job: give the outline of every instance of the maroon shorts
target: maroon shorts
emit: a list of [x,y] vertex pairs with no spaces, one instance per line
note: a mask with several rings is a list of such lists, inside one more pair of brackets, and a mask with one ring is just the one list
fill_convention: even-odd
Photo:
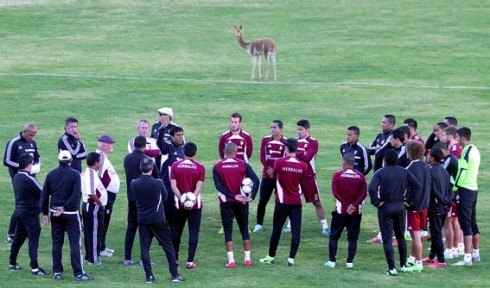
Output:
[[455,201],[453,201],[452,204],[452,206],[447,213],[447,217],[450,218],[459,216],[457,214],[457,206]]
[[320,194],[319,190],[315,176],[307,176],[302,180],[300,184],[305,200],[306,203],[315,203],[320,201]]
[[419,231],[427,227],[427,210],[423,210],[421,211],[407,211],[407,230],[410,231]]

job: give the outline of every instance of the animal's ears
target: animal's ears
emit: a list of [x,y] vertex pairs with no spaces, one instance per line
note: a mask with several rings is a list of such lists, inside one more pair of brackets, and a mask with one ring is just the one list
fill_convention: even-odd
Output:
[[[239,29],[242,29],[242,25],[240,25]],[[234,25],[234,28],[237,29],[236,25]]]
[[240,25],[240,29],[242,29],[242,25]]

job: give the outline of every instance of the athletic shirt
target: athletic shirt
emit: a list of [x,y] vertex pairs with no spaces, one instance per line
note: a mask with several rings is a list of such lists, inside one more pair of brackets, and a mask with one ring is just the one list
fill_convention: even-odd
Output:
[[104,186],[98,176],[96,171],[94,169],[87,167],[81,174],[82,182],[81,180],[82,192],[83,202],[92,204],[96,202],[89,197],[92,195],[96,195],[101,201],[103,206],[107,205],[107,198],[108,200],[107,192]]
[[276,180],[276,184],[275,201],[282,204],[301,205],[302,203],[301,195],[302,193],[300,185],[301,180],[307,175],[308,166],[306,164],[295,157],[288,156],[276,160],[273,172],[273,176]]
[[261,143],[260,152],[260,160],[263,166],[263,170],[262,177],[267,179],[269,176],[267,173],[268,168],[274,168],[274,164],[277,159],[284,157],[285,153],[285,144],[286,138],[282,134],[280,140],[275,140],[272,135],[264,136]]
[[314,138],[310,136],[303,139],[298,139],[298,146],[296,154],[296,158],[306,163],[307,165],[307,176],[315,176],[316,172],[315,171],[315,160],[319,147],[319,142]]
[[[347,215],[358,215],[362,213],[362,208],[364,204],[364,200],[367,195],[367,185],[365,177],[362,173],[356,170],[348,168],[340,170],[334,173],[332,177],[332,189],[333,195],[336,200],[336,205],[334,211],[340,214]],[[352,214],[348,214],[347,209],[352,204],[358,209]]]
[[[172,164],[170,175],[170,180],[176,180],[177,186],[181,194],[188,192],[194,192],[198,181],[204,182],[205,178],[205,167],[200,163],[192,159],[185,159],[179,161]],[[193,207],[193,209],[202,209],[202,203],[201,192],[197,198],[196,204]],[[175,205],[177,209],[183,208],[183,204],[179,202],[181,201],[175,196]]]
[[[225,158],[216,163],[213,169],[213,177],[215,181],[215,185],[218,191],[218,195],[220,204],[227,201],[240,202],[228,196],[222,191],[223,188],[228,190],[232,194],[237,195],[241,195],[241,181],[245,178],[246,174],[247,167],[247,163],[240,159],[234,158]],[[221,184],[221,187],[217,187]]]
[[120,186],[120,179],[112,164],[105,153],[97,149],[96,152],[101,155],[101,167],[97,172],[98,176],[101,180],[102,183],[108,192],[116,194],[119,192]]
[[449,152],[455,156],[459,159],[463,150],[463,149],[459,144],[455,143],[455,144],[449,147]]
[[458,173],[455,182],[454,191],[457,191],[459,187],[465,188],[470,190],[477,191],[478,187],[477,181],[480,163],[480,155],[479,151],[475,145],[472,144],[465,146],[458,162]]
[[232,142],[237,145],[237,149],[236,158],[240,159],[248,163],[248,162],[252,155],[253,149],[253,143],[252,136],[247,132],[243,130],[240,130],[239,134],[235,135],[229,130],[221,135],[219,139],[218,150],[221,159],[223,159],[225,155],[224,154],[224,149],[227,143]]

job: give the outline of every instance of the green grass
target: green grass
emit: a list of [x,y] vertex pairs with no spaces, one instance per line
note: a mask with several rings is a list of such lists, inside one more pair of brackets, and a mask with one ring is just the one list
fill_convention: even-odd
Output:
[[[31,121],[37,123],[39,131],[37,139],[43,163],[39,179],[43,182],[47,172],[56,166],[56,143],[63,130],[63,119],[72,115],[79,119],[82,136],[90,151],[95,149],[97,135],[109,132],[118,142],[110,158],[123,179],[122,160],[126,153],[126,141],[135,134],[137,121],[142,118],[154,121],[158,107],[169,106],[174,109],[174,120],[184,127],[187,141],[196,142],[199,148],[197,159],[207,167],[201,237],[196,260],[199,269],[181,272],[186,279],[185,287],[229,287],[280,286],[287,287],[352,286],[371,287],[438,286],[450,280],[451,285],[480,287],[489,281],[488,247],[490,174],[487,159],[490,155],[488,121],[490,81],[487,76],[490,65],[489,3],[485,1],[253,1],[206,0],[200,1],[34,1],[29,5],[2,6],[16,1],[0,1],[0,143],[5,143]],[[328,215],[334,206],[329,185],[332,173],[340,167],[339,145],[344,141],[346,126],[357,125],[361,128],[361,141],[368,145],[379,131],[382,114],[394,113],[400,124],[405,118],[414,117],[419,121],[419,133],[426,139],[434,123],[449,115],[456,115],[461,125],[468,125],[474,133],[473,140],[482,154],[478,216],[482,234],[481,253],[483,261],[468,269],[452,267],[389,278],[382,273],[386,266],[381,246],[364,243],[376,233],[376,210],[366,204],[354,271],[347,271],[342,264],[346,251],[345,235],[340,243],[337,270],[323,268],[328,252],[328,240],[323,237],[312,205],[304,205],[302,240],[294,269],[285,268],[290,236],[282,236],[275,266],[263,266],[257,260],[267,254],[273,204],[271,200],[266,215],[267,232],[252,236],[252,268],[246,269],[240,265],[234,270],[223,268],[226,261],[222,235],[217,234],[220,224],[218,202],[211,175],[212,165],[218,160],[217,143],[219,135],[228,128],[228,116],[235,111],[242,112],[244,129],[252,133],[257,148],[272,119],[282,119],[285,124],[284,135],[295,136],[296,120],[308,118],[312,125],[311,134],[321,142],[317,162],[318,178],[325,209]],[[108,241],[117,254],[102,267],[85,267],[88,273],[96,277],[96,281],[82,286],[135,287],[144,284],[144,273],[140,267],[122,266],[126,210],[126,192],[123,184],[117,201]],[[233,37],[233,25],[243,24],[245,41],[268,36],[278,42],[278,82],[250,81],[250,58]],[[7,271],[9,246],[1,243],[0,281],[4,287],[53,287],[57,285],[50,277],[40,278],[30,277],[28,269],[13,274]],[[13,204],[10,178],[5,168],[0,170],[0,221],[5,235]],[[155,244],[151,250],[158,285],[169,284],[168,268],[161,248]],[[42,234],[39,260],[42,267],[50,267],[50,228],[44,228]],[[250,162],[259,174],[261,167],[257,149]],[[65,276],[71,276],[68,250],[64,249]],[[19,263],[28,268],[27,248],[21,250]],[[235,241],[235,255],[238,262],[242,257],[241,241]],[[256,200],[251,205],[250,226],[255,224]],[[70,279],[63,281],[63,286],[76,287]],[[138,259],[139,249],[136,241],[133,257]],[[181,251],[187,251],[185,239]],[[235,240],[241,239],[235,230]]]

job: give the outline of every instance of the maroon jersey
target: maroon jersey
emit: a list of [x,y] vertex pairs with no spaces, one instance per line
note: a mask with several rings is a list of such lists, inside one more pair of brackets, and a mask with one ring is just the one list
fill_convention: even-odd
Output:
[[[226,158],[216,163],[213,170],[213,178],[218,177],[222,187],[230,192],[235,195],[241,194],[241,184],[246,175],[247,167],[247,163],[240,159],[234,158]],[[226,196],[224,192],[218,189],[218,193],[220,204],[227,201],[240,202],[228,196]],[[217,182],[215,179],[215,184]]]
[[[205,167],[200,163],[192,159],[183,159],[172,164],[170,175],[170,180],[176,180],[177,186],[181,194],[188,192],[194,192],[198,181],[204,182],[205,178]],[[196,200],[196,203],[193,207],[193,209],[202,209],[202,198],[200,193]],[[175,197],[175,205],[178,209],[183,208],[183,204]]]
[[[411,140],[415,140],[419,142],[424,145],[425,148],[425,146],[425,142],[421,136],[417,134],[416,134],[411,137]],[[427,156],[429,153],[430,151],[426,147],[424,151],[424,156]]]
[[279,203],[296,205],[300,205],[302,204],[300,183],[302,179],[306,177],[308,168],[306,164],[295,157],[288,156],[276,160],[273,172],[273,176],[276,180],[276,184],[275,201]]
[[263,170],[262,177],[267,179],[269,176],[267,173],[268,168],[274,168],[274,164],[277,159],[284,157],[285,153],[285,145],[286,138],[282,135],[280,140],[275,140],[272,135],[264,136],[261,143],[260,152],[260,160],[263,166]]
[[461,154],[463,150],[463,148],[458,144],[456,143],[450,147],[449,148],[449,152],[455,156],[459,159]]
[[367,195],[367,184],[364,175],[358,171],[353,169],[343,169],[334,173],[332,179],[332,189],[333,195],[336,200],[336,206],[334,211],[340,214],[349,215],[346,210],[351,204],[356,207],[356,211],[352,215],[357,215],[361,214],[364,201]]
[[314,138],[310,136],[304,139],[298,139],[298,146],[296,154],[296,157],[300,160],[306,163],[308,167],[307,172],[307,176],[314,176],[316,172],[315,171],[315,161],[316,155],[318,151],[319,146],[318,141]]
[[225,145],[229,142],[234,142],[237,146],[237,151],[236,158],[240,159],[248,163],[248,160],[251,158],[253,150],[253,143],[252,136],[247,132],[241,129],[239,135],[235,135],[229,130],[220,135],[218,147],[220,158],[223,159],[224,157],[224,151]]

